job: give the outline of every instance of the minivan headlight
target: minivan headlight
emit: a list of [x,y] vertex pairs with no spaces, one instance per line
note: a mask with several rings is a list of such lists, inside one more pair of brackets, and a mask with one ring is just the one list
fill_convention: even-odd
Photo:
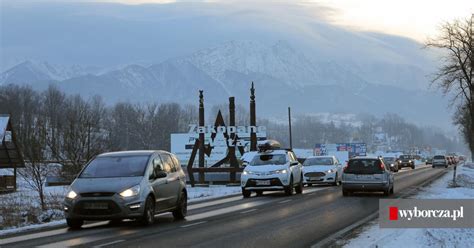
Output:
[[138,185],[135,186],[125,190],[120,193],[120,196],[125,197],[130,197],[138,195],[140,191],[140,186]]
[[244,170],[242,174],[245,175],[252,174],[256,174],[253,172],[248,170]]
[[77,197],[77,193],[72,190],[71,190],[67,193],[66,197],[70,199],[73,199]]

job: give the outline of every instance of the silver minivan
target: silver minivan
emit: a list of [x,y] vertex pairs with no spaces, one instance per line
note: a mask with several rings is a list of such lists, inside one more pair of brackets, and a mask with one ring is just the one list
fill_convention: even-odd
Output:
[[354,192],[369,192],[380,191],[387,195],[393,194],[394,190],[394,177],[393,173],[387,165],[386,166],[381,158],[374,158],[363,157],[359,158],[353,158],[349,160],[346,167],[344,168],[342,176],[342,190],[344,197]]
[[140,220],[144,225],[153,224],[156,213],[171,212],[176,219],[184,219],[187,212],[187,196],[185,175],[175,155],[165,151],[126,151],[106,153],[99,155],[90,161],[83,169],[71,185],[64,202],[64,211],[68,226],[72,228],[80,228],[85,220],[111,220],[134,219]]

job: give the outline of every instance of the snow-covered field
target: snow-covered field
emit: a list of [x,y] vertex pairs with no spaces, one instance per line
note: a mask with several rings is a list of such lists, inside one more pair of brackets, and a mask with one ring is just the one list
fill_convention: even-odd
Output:
[[[45,187],[45,192],[48,211],[41,211],[38,197],[36,192],[25,188],[25,182],[19,180],[18,191],[11,194],[0,195],[0,235],[4,235],[29,230],[38,229],[65,224],[64,216],[62,210],[62,202],[67,192],[68,186],[63,186]],[[188,194],[189,202],[204,200],[230,195],[240,194],[240,187],[227,187],[224,185],[212,185],[208,187],[198,187],[192,188],[189,184],[187,188]]]
[[[474,241],[474,229],[441,229],[427,228],[405,229],[380,229],[378,223],[377,219],[364,227],[358,237],[345,241],[338,241],[348,248],[357,247],[391,247],[398,248],[402,246],[405,248],[412,247],[473,247]],[[456,183],[458,187],[452,187],[453,172],[448,173],[441,178],[422,190],[411,198],[426,199],[474,199],[474,163],[457,166],[457,176]]]

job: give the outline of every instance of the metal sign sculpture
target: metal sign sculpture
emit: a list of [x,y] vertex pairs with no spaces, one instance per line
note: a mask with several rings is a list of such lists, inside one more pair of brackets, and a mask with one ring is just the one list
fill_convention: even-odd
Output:
[[[229,126],[226,125],[220,109],[213,126],[205,126],[204,117],[204,100],[203,91],[199,90],[199,125],[198,127],[191,125],[191,128],[197,130],[199,137],[195,142],[193,148],[187,167],[188,175],[192,186],[195,186],[194,172],[199,172],[199,183],[204,185],[206,172],[230,172],[230,183],[236,183],[236,173],[240,172],[244,169],[240,167],[236,155],[236,150],[240,151],[240,155],[244,154],[244,147],[240,142],[237,133],[239,127],[236,127],[235,118],[235,97],[229,97]],[[204,155],[210,156],[213,146],[205,144],[205,134],[208,128],[211,130],[211,142],[213,142],[219,132],[224,136],[227,144],[227,153],[225,157],[210,167],[205,167],[205,159]],[[250,133],[250,150],[254,152],[257,148],[257,134],[255,103],[255,91],[253,81],[252,83],[250,101],[250,125],[249,129]],[[197,152],[199,152],[199,159],[198,168],[193,167],[194,162]],[[231,167],[220,167],[227,162]]]

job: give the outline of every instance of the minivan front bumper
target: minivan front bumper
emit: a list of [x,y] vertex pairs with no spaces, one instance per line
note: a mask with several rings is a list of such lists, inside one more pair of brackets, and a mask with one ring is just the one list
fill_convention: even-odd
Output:
[[140,201],[139,196],[132,197],[129,199],[120,197],[117,193],[112,196],[102,197],[82,197],[79,195],[74,199],[65,198],[64,209],[65,217],[69,219],[96,220],[128,219],[135,219],[143,216],[145,203]]

